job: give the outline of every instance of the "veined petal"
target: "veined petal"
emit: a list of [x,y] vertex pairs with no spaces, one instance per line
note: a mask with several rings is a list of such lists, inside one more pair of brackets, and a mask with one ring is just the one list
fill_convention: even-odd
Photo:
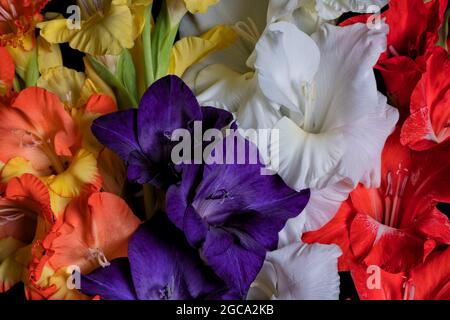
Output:
[[129,8],[127,5],[112,4],[108,13],[103,17],[96,15],[92,17],[81,25],[81,29],[72,36],[69,43],[72,48],[97,56],[106,55],[117,55],[121,53],[124,48],[131,48],[134,44],[133,17]]
[[450,108],[448,107],[450,103],[450,80],[446,75],[450,70],[450,60],[448,56],[448,52],[442,47],[436,47],[427,62],[427,69],[415,89],[411,97],[411,114],[404,123],[401,135],[401,142],[414,150],[423,151],[445,141],[450,138]]
[[37,86],[45,89],[57,95],[63,103],[67,104],[69,108],[71,107],[75,107],[80,97],[80,93],[86,79],[84,73],[75,71],[75,70],[67,68],[63,66],[59,66],[57,67],[46,70],[38,80]]
[[12,158],[19,156],[31,161],[34,168],[39,171],[46,170],[55,163],[53,158],[59,156],[71,156],[73,147],[77,145],[79,137],[77,129],[69,114],[65,111],[64,106],[60,101],[57,96],[41,88],[31,87],[21,91],[11,106],[0,106],[0,110],[1,118],[4,120],[0,126],[1,137],[0,160],[6,162]]
[[84,195],[72,201],[66,209],[64,214],[44,240],[43,245],[46,250],[43,258],[54,271],[74,264],[80,266],[82,274],[89,273],[99,266],[105,266],[113,259],[127,256],[128,242],[131,236],[140,224],[139,220],[131,211],[125,202],[116,195],[105,193],[93,193],[88,197]]
[[56,19],[48,21],[42,22],[36,26],[41,29],[40,34],[44,39],[50,43],[64,43],[70,41],[75,34],[77,33],[78,29],[69,29],[67,25],[68,23],[66,19]]
[[61,52],[58,44],[52,44],[48,42],[42,37],[37,37],[38,49],[38,61],[39,71],[42,75],[46,70],[53,68],[62,66],[63,64]]

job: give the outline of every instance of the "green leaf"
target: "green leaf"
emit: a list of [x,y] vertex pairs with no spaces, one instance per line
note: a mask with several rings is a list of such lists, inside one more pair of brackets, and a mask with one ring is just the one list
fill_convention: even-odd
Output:
[[448,9],[444,17],[443,25],[440,30],[439,33],[439,40],[437,44],[439,46],[440,46],[444,47],[448,52],[447,39],[448,41],[449,29],[450,9]]
[[18,75],[16,74],[15,74],[13,82],[13,85],[14,91],[18,93],[19,92],[22,90],[22,86],[21,81]]
[[179,23],[174,26],[171,23],[169,14],[165,2],[164,3],[161,12],[158,17],[155,25],[155,29],[152,36],[152,42],[153,66],[155,77],[155,81],[167,75],[169,67],[170,61],[171,52],[176,36],[178,32]]
[[25,73],[25,79],[24,79],[26,87],[29,87],[36,86],[38,80],[40,76],[39,72],[38,63],[37,51],[38,50],[34,49],[32,55],[31,54],[30,60]]
[[114,75],[102,64],[96,59],[92,56],[88,56],[89,61],[96,72],[109,86],[115,89],[119,105],[119,109],[127,109],[131,107],[137,108],[138,104],[137,99],[131,95],[127,89],[118,78]]
[[116,72],[116,76],[128,92],[137,102],[138,96],[136,82],[136,71],[134,63],[131,55],[128,49],[124,49],[118,60],[118,63]]

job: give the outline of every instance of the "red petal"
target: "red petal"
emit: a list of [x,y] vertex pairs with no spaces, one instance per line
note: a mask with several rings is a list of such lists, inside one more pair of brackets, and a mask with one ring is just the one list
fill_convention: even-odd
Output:
[[351,274],[360,299],[365,300],[403,300],[403,286],[404,280],[403,274],[391,274],[375,266],[368,267],[361,265],[351,270]]
[[450,137],[450,130],[447,129],[450,125],[450,93],[450,79],[448,75],[450,72],[450,62],[447,51],[441,47],[435,47],[427,63],[427,69],[413,92],[411,99],[411,115],[406,122],[402,130],[402,143],[409,146],[415,150],[423,150],[428,149],[439,143],[444,141]]
[[104,114],[111,113],[117,111],[117,107],[114,101],[111,97],[103,95],[92,95],[89,99],[86,105],[85,110],[90,113],[100,114]]
[[349,226],[355,214],[354,210],[350,207],[348,203],[344,202],[339,210],[336,214],[335,217],[326,224],[319,230],[303,233],[302,237],[302,241],[306,243],[334,244],[339,245],[344,254],[339,258],[340,268],[339,266],[340,271],[347,270],[349,265],[353,264],[354,256],[350,249],[349,232]]
[[379,223],[367,215],[362,214],[358,214],[352,222],[350,232],[350,241],[351,247],[357,259],[362,259],[368,265],[376,265],[388,272],[396,273],[408,270],[422,262],[423,256],[423,241],[419,238],[410,234],[405,231],[388,227]]

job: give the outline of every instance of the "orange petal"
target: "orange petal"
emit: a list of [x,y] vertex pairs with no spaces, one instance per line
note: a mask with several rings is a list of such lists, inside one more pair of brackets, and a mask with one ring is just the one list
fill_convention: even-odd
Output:
[[72,201],[66,209],[62,223],[54,228],[53,235],[49,235],[44,241],[44,247],[50,252],[48,260],[51,267],[55,270],[71,265],[78,265],[83,273],[88,273],[98,267],[100,257],[94,251],[102,253],[107,260],[112,260],[116,258],[127,256],[128,241],[140,223],[139,219],[135,216],[124,201],[119,197],[109,193],[94,193],[89,198],[82,196]]
[[0,69],[0,96],[8,94],[11,89],[13,85],[14,75],[15,71],[14,70],[14,63],[12,58],[7,49],[3,47],[0,47],[0,62],[1,60]]
[[57,96],[43,89],[35,87],[31,87],[21,91],[11,106],[0,106],[0,117],[2,120],[0,124],[0,161],[6,162],[12,158],[20,156],[32,162],[33,167],[38,171],[48,169],[52,164],[52,156],[72,156],[72,149],[76,147],[80,142],[79,134],[75,124],[69,114],[65,111],[64,106],[59,100]]

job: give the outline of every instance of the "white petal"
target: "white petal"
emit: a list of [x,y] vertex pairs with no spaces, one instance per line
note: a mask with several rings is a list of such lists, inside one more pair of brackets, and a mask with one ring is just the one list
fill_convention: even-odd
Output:
[[193,87],[190,82],[187,82],[192,88],[200,104],[204,106],[211,106],[224,109],[235,113],[243,100],[245,100],[247,95],[251,94],[255,87],[252,74],[241,74],[231,69],[224,65],[218,64],[213,64],[202,69],[195,77]]
[[301,30],[309,35],[317,31],[320,26],[327,21],[321,18],[316,10],[316,0],[272,0],[269,2],[268,17],[268,23],[272,23],[282,21],[293,23]]
[[379,30],[371,30],[362,23],[344,27],[338,27],[326,24],[312,36],[319,47],[321,54],[320,66],[315,79],[316,90],[315,103],[310,105],[311,110],[307,110],[308,116],[305,125],[307,131],[321,132],[346,125],[363,116],[369,111],[377,107],[378,103],[378,94],[376,81],[373,69],[381,53],[385,51],[387,27],[384,23]]
[[298,191],[308,188],[324,188],[329,181],[329,174],[334,175],[335,169],[339,166],[340,160],[343,156],[345,143],[343,134],[337,130],[331,130],[327,132],[315,134],[306,132],[295,123],[287,117],[283,117],[273,128],[279,131],[279,140],[278,145],[274,142],[271,147],[271,154],[274,155],[273,164],[278,161],[274,158],[278,155],[279,163],[278,173],[289,186]]
[[[316,0],[317,3],[316,8],[319,14],[322,18],[327,20],[331,20],[339,18],[342,14],[347,12],[368,13],[374,13],[380,11],[388,2],[388,0],[323,0]],[[378,6],[379,10],[374,10]],[[377,6],[375,7],[371,7],[371,6]]]
[[270,25],[256,46],[256,68],[261,89],[267,98],[276,103],[284,106],[296,112],[301,112],[304,98],[301,94],[300,89],[304,83],[312,80],[318,69],[320,58],[320,53],[318,47],[310,37],[300,30],[293,24],[285,22],[278,22]]
[[340,248],[334,245],[322,245],[318,244],[308,245],[297,243],[272,252],[267,255],[266,260],[263,267],[249,291],[247,299],[251,300],[256,299],[310,300],[335,300],[339,299],[339,288],[340,282],[337,259],[342,254]]
[[[359,181],[371,186],[379,183],[380,158],[381,150],[387,137],[392,131],[398,119],[398,112],[386,104],[386,99],[377,92],[375,77],[372,69],[385,45],[385,31],[370,30],[363,24],[340,28],[328,25],[322,27],[320,32],[314,36],[321,51],[321,61],[315,81],[317,95],[315,101],[305,104],[304,120],[294,122],[284,118],[276,126],[280,131],[279,156],[279,174],[289,186],[297,190],[308,188],[321,189],[344,180],[355,188]],[[276,148],[270,153],[276,155]]]
[[288,220],[284,228],[279,234],[279,243],[278,247],[281,248],[290,244],[300,241],[302,233],[319,229],[327,223],[333,218],[343,202],[347,199],[349,194],[353,188],[344,181],[338,183],[323,189],[311,189],[311,195],[308,204],[300,215],[294,218]]
[[203,69],[196,78],[193,86],[191,86],[200,104],[204,106],[212,106],[230,111],[234,114],[240,128],[247,129],[271,129],[282,116],[277,110],[278,106],[268,101],[262,93],[258,85],[258,81],[255,77],[253,73],[241,74],[230,69],[222,65],[212,65]]

